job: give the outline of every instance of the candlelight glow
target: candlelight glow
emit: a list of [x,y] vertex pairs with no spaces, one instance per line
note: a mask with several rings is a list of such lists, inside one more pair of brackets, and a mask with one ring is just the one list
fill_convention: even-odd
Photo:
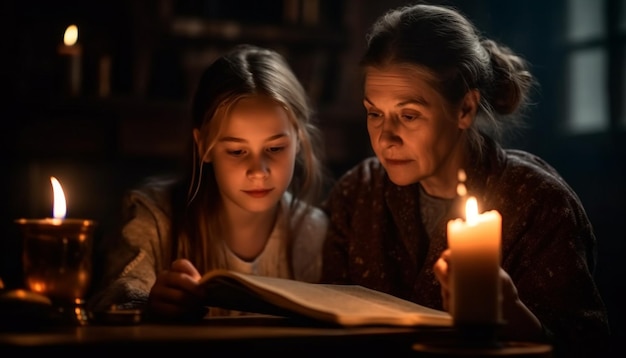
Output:
[[478,212],[477,201],[475,197],[469,197],[466,202],[466,221],[468,225],[474,225],[477,223],[478,217]]
[[66,215],[66,202],[63,190],[61,186],[59,181],[54,177],[50,177],[53,189],[54,200],[53,207],[53,217],[56,219],[64,219]]
[[46,287],[45,283],[39,281],[31,280],[29,282],[29,286],[31,289],[33,291],[37,293],[43,293],[46,291]]
[[75,25],[69,25],[65,31],[64,36],[64,44],[67,46],[72,46],[76,44],[78,39],[78,27]]
[[467,176],[464,170],[463,169],[459,169],[457,176],[457,178],[459,182],[457,185],[457,195],[461,196],[462,197],[466,195],[467,193],[467,189],[465,185],[465,182],[467,178]]

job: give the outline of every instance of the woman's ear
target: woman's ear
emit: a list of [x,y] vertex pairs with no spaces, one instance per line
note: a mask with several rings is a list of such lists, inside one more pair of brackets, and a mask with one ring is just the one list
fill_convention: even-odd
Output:
[[472,89],[467,92],[464,97],[461,104],[459,115],[458,125],[460,129],[468,129],[472,124],[475,118],[478,108],[480,101],[480,92],[476,89]]
[[198,158],[202,158],[202,162],[209,163],[211,160],[210,156],[208,152],[206,152],[203,142],[200,138],[200,133],[199,129],[195,128],[193,130],[193,137],[195,144],[195,149],[198,150]]

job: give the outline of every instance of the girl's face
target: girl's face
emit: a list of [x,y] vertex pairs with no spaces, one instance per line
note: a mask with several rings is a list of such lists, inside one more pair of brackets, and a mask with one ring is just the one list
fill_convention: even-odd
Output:
[[464,110],[465,103],[453,108],[432,86],[432,76],[416,67],[396,65],[392,65],[382,68],[366,68],[364,91],[364,103],[367,113],[367,125],[372,148],[388,174],[393,183],[403,186],[420,181],[429,194],[441,193],[442,186],[448,188],[451,182],[456,185],[457,170],[461,165],[462,146],[460,138],[463,131],[471,122],[473,112]]
[[289,119],[286,111],[281,105],[266,97],[251,97],[242,99],[233,105],[229,115],[225,118],[220,133],[210,154],[210,160],[213,164],[217,183],[225,205],[231,208],[239,208],[248,212],[264,212],[274,209],[291,182],[293,176],[298,143],[297,134]]

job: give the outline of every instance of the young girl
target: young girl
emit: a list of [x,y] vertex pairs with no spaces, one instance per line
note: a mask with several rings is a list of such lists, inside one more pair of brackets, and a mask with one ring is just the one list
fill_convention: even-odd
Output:
[[283,57],[274,51],[242,44],[218,59],[208,67],[202,76],[192,102],[193,131],[192,160],[185,179],[150,180],[144,186],[129,193],[125,207],[127,211],[119,243],[115,243],[108,252],[104,281],[110,283],[90,298],[91,310],[140,308],[153,317],[179,318],[206,314],[198,284],[201,274],[215,268],[224,268],[246,273],[317,282],[321,273],[321,249],[327,226],[327,217],[315,205],[323,188],[324,171],[319,154],[319,132],[311,120],[312,113],[305,91]]

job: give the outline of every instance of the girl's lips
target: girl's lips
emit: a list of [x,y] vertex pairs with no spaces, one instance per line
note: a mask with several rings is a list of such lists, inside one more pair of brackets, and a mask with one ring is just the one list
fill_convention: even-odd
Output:
[[403,160],[389,159],[385,159],[385,162],[390,165],[403,165],[411,162],[411,160]]
[[266,196],[274,189],[263,189],[261,190],[244,190],[243,192],[247,194],[252,197],[257,198],[261,198]]

